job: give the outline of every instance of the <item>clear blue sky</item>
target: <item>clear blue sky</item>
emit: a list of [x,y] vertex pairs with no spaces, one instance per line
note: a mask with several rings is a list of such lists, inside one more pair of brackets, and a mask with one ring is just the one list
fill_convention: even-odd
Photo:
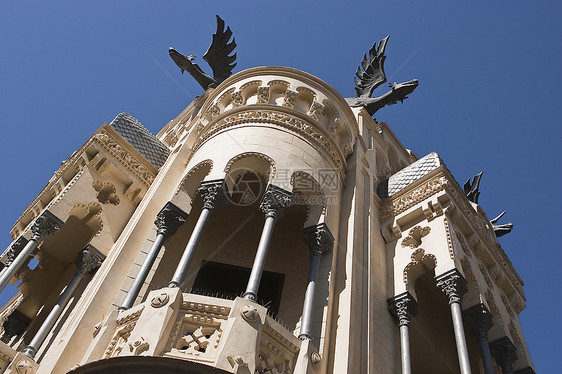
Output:
[[264,2],[213,1],[203,5],[183,1],[151,3],[146,1],[79,3],[1,2],[0,7],[0,111],[2,124],[1,171],[0,247],[8,247],[10,226],[58,168],[103,122],[110,122],[119,112],[129,112],[155,133],[179,112],[202,90],[187,74],[181,75],[167,53],[169,45],[186,54],[195,54],[201,67],[208,68],[201,58],[215,29],[214,14],[220,14],[235,33],[239,63],[234,72],[260,65],[286,65],[312,73],[335,87],[343,96],[353,96],[353,75],[360,58],[373,42],[391,34],[387,49],[386,71],[390,82],[418,78],[421,84],[406,102],[377,112],[377,120],[386,120],[403,144],[420,156],[436,150],[460,183],[483,169],[480,203],[490,218],[507,209],[505,220],[515,223],[514,231],[499,240],[526,284],[527,308],[520,317],[538,374],[558,372],[562,330],[559,315],[562,308],[559,260],[561,238],[561,151],[560,100],[562,48],[561,4],[553,1],[529,2],[471,2],[465,5],[448,2],[422,2],[410,7],[387,4],[399,2],[279,2],[271,7]]

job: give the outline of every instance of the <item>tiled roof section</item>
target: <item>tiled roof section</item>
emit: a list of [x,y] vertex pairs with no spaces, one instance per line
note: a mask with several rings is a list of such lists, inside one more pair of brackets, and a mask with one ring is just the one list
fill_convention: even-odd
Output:
[[160,168],[166,160],[170,152],[168,148],[154,135],[135,118],[131,115],[127,113],[119,113],[110,124],[118,133],[122,136],[148,160],[151,164],[157,168]]
[[382,199],[390,197],[397,193],[406,187],[444,164],[438,154],[433,152],[411,164],[393,175],[387,180],[381,182],[377,187],[377,195]]

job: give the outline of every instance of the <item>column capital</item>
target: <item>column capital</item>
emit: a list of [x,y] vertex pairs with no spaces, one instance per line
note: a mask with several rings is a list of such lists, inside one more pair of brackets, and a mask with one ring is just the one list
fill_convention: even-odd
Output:
[[25,237],[21,236],[14,241],[6,251],[5,254],[6,259],[7,257],[6,266],[9,266],[15,259],[24,248],[28,242],[28,241]]
[[465,320],[469,326],[477,332],[480,336],[487,337],[488,331],[493,325],[492,314],[488,309],[483,303],[479,303],[469,308],[465,309],[462,313]]
[[325,223],[321,223],[316,225],[307,227],[303,229],[303,235],[302,239],[309,248],[312,254],[316,254],[320,255],[325,252],[332,250],[333,246],[334,240],[333,236]]
[[445,293],[449,300],[449,304],[456,303],[460,303],[462,297],[467,291],[467,283],[465,279],[457,269],[453,269],[436,277],[435,278],[437,282],[437,287],[441,289],[441,291]]
[[394,317],[398,319],[400,326],[405,325],[409,325],[410,319],[417,314],[418,310],[418,304],[412,295],[408,291],[387,299],[388,307],[389,311]]
[[161,234],[167,237],[173,235],[177,230],[185,221],[188,216],[189,215],[171,202],[167,202],[157,215],[157,217],[154,222],[157,227],[157,234]]
[[279,212],[286,207],[290,205],[292,198],[293,194],[290,192],[274,185],[270,184],[267,187],[259,208],[267,217],[276,217]]
[[217,179],[219,180],[203,181],[200,186],[198,192],[201,196],[203,200],[203,207],[207,209],[213,209],[226,206],[228,202],[228,200],[224,186],[224,179]]
[[98,251],[95,247],[90,244],[88,244],[83,250],[79,252],[75,260],[75,264],[77,269],[77,273],[82,276],[88,274],[95,272],[101,265],[105,257],[102,253]]
[[512,364],[518,359],[515,346],[507,336],[505,336],[489,343],[490,350],[491,354],[499,365],[501,366],[503,372],[512,372]]
[[65,223],[48,210],[45,210],[35,221],[32,225],[31,228],[33,235],[31,239],[38,241],[46,240],[52,236],[59,231],[64,224]]

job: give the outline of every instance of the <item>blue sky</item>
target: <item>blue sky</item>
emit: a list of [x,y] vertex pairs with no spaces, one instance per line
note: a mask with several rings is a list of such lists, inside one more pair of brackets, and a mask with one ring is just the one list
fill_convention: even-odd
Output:
[[[418,78],[421,84],[406,102],[380,110],[375,117],[388,123],[403,144],[421,157],[432,151],[438,152],[459,183],[483,170],[480,203],[490,218],[507,209],[504,221],[514,222],[514,231],[499,241],[525,282],[527,309],[521,313],[522,324],[538,374],[559,371],[561,324],[557,313],[561,309],[559,255],[562,223],[560,125],[561,49],[560,2],[472,2],[468,5],[433,1],[408,5],[391,5],[386,2],[338,2],[288,1],[269,6],[265,1],[247,2],[212,1],[212,5],[162,1],[156,6],[146,1],[124,2],[44,2],[2,2],[0,6],[0,110],[3,132],[0,153],[3,181],[1,185],[0,246],[5,249],[10,243],[9,228],[58,168],[103,122],[110,122],[119,112],[129,112],[155,133],[176,115],[202,90],[187,74],[181,75],[166,51],[170,45],[184,53],[196,55],[201,68],[208,69],[202,58],[215,28],[214,14],[222,15],[236,36],[238,59],[237,72],[250,67],[266,65],[292,66],[320,77],[346,96],[354,95],[353,75],[363,53],[376,41],[388,35],[386,72],[390,82]],[[382,87],[375,94],[385,93]]]

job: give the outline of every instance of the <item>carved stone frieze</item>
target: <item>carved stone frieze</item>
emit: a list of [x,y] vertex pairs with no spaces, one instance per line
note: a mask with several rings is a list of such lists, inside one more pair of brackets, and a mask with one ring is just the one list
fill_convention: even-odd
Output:
[[399,321],[399,326],[405,325],[409,325],[410,319],[417,314],[418,309],[418,305],[416,301],[413,297],[409,292],[406,292],[401,294],[387,300],[389,312]]
[[260,104],[266,104],[269,102],[270,92],[270,88],[267,86],[261,86],[257,88],[257,95],[258,95],[257,99],[258,99],[257,103]]
[[214,135],[228,128],[243,124],[250,122],[264,123],[268,123],[283,127],[293,131],[304,137],[311,142],[320,146],[329,156],[338,171],[342,181],[345,181],[345,157],[342,151],[328,133],[302,119],[287,113],[280,112],[269,110],[244,110],[232,114],[208,126],[194,144],[193,149],[195,151],[205,142]]
[[445,293],[448,298],[450,304],[455,303],[460,303],[462,296],[468,291],[466,285],[466,281],[462,275],[456,268],[437,277],[436,276],[437,286],[441,291]]
[[334,241],[334,238],[329,229],[325,223],[320,224],[304,228],[303,231],[303,240],[310,250],[312,254],[313,253],[321,255],[321,254],[332,250]]
[[269,184],[265,192],[260,205],[259,209],[268,217],[276,217],[281,210],[290,205],[292,198],[293,194],[292,193],[274,185]]
[[224,185],[224,179],[208,181],[201,182],[201,187],[199,187],[198,191],[203,200],[203,208],[212,210],[213,209],[226,206],[228,203],[228,199]]
[[155,222],[154,222],[157,228],[157,234],[161,234],[168,237],[174,234],[180,226],[184,223],[188,216],[189,215],[174,204],[168,201],[165,206],[161,210],[158,214]]
[[35,221],[31,226],[31,230],[33,234],[32,239],[37,241],[41,241],[49,239],[53,235],[60,230],[60,228],[65,224],[60,219],[46,209]]
[[105,258],[105,256],[89,243],[83,250],[79,252],[75,260],[75,264],[77,269],[77,273],[84,275],[92,273],[96,271],[101,265]]

